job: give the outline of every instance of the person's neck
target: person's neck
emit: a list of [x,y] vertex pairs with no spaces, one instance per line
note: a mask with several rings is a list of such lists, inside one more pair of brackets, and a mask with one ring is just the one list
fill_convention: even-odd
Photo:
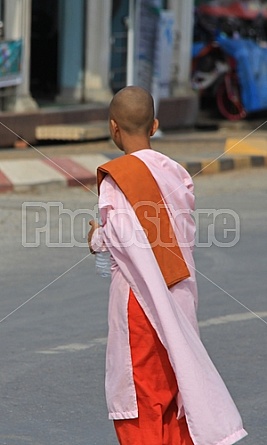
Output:
[[123,142],[123,150],[126,154],[130,154],[135,152],[138,151],[146,149],[151,149],[150,140],[150,138],[142,137],[132,137],[130,138],[125,138]]

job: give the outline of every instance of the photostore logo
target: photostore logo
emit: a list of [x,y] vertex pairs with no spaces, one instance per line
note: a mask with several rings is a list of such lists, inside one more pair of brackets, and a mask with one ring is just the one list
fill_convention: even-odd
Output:
[[22,245],[25,247],[37,247],[44,243],[46,247],[83,247],[87,246],[87,236],[89,228],[88,222],[93,219],[98,219],[98,214],[97,205],[93,210],[87,209],[81,209],[73,210],[65,208],[61,202],[50,202],[46,203],[40,202],[24,202],[22,205]]
[[[87,238],[89,227],[88,222],[93,219],[100,219],[97,205],[92,209],[80,209],[72,210],[67,208],[60,202],[23,202],[22,207],[22,246],[27,247],[37,247],[42,244],[48,247],[88,247]],[[180,210],[168,208],[169,217],[178,237],[178,242],[181,248],[204,247],[210,247],[214,245],[218,247],[233,247],[240,240],[240,219],[237,213],[230,209],[199,209],[192,213],[190,210]],[[109,213],[106,233],[109,244],[114,246],[118,244],[126,248],[133,244],[141,248],[147,248],[148,244],[143,232],[137,224],[135,215],[125,209],[117,209]],[[146,209],[145,216],[150,222],[153,232],[153,245],[161,245],[168,248],[170,243],[163,242],[160,215],[162,206],[147,202],[139,202],[138,209],[144,205]],[[118,228],[116,237],[113,232],[114,227]]]

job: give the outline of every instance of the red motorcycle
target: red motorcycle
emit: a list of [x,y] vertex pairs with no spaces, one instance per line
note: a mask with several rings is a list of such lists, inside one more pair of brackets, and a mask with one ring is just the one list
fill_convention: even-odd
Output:
[[192,84],[193,88],[200,91],[202,97],[212,97],[216,100],[217,107],[222,116],[230,120],[238,120],[246,117],[246,112],[242,104],[240,83],[238,78],[236,66],[236,60],[224,51],[216,40],[216,36],[220,33],[232,39],[244,38],[248,38],[258,42],[262,41],[267,42],[267,10],[257,11],[251,10],[241,5],[240,2],[234,2],[227,7],[223,6],[201,5],[195,11],[194,41],[193,48],[192,73]]
[[240,87],[236,71],[236,64],[234,59],[223,52],[218,43],[214,41],[213,42],[205,44],[193,58],[192,71],[192,86],[194,90],[199,90],[202,96],[210,96],[215,99],[218,110],[222,116],[229,120],[239,120],[246,117],[246,112],[242,104],[240,92]]

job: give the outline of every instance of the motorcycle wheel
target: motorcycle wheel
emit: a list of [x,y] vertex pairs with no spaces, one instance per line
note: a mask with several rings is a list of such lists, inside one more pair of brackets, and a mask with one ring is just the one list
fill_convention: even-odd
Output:
[[246,117],[246,113],[242,105],[239,88],[236,80],[234,77],[226,76],[225,78],[219,86],[216,93],[216,101],[218,109],[222,116],[231,121],[236,121],[242,119]]

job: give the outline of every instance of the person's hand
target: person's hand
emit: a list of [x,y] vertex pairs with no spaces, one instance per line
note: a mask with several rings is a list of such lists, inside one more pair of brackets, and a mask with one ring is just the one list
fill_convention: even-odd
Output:
[[87,237],[89,248],[91,253],[94,253],[93,249],[91,247],[91,240],[94,232],[99,226],[100,228],[99,222],[98,224],[97,220],[91,220],[90,219],[89,224],[91,227],[88,233],[88,237]]

